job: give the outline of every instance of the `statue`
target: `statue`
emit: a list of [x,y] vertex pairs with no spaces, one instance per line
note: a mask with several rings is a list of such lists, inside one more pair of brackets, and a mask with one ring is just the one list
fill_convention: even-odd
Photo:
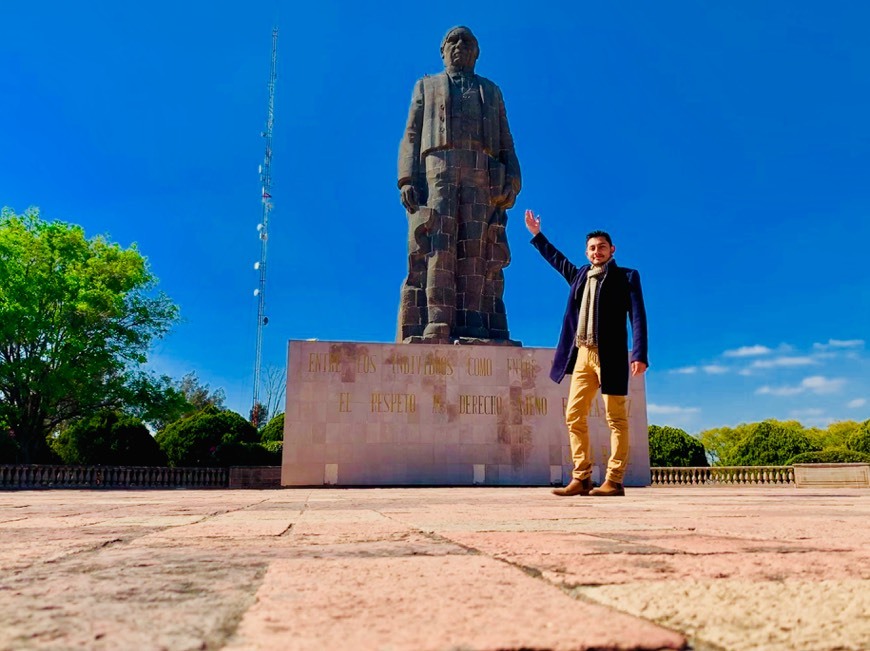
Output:
[[440,46],[446,71],[419,79],[414,87],[407,124],[399,148],[398,185],[409,222],[408,275],[402,287],[397,340],[412,343],[447,343],[465,339],[472,343],[510,343],[505,307],[503,269],[511,260],[505,231],[508,209],[513,207],[521,187],[520,171],[500,89],[491,81],[473,73],[479,53],[478,41],[467,26],[450,28]]

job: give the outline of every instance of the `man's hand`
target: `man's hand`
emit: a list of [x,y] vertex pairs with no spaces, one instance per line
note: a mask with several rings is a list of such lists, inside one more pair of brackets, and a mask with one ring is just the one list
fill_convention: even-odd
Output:
[[540,225],[541,221],[540,216],[535,216],[533,210],[525,210],[525,224],[530,233],[535,236],[541,232],[541,228]]
[[409,213],[415,213],[419,207],[419,201],[415,187],[411,184],[406,184],[402,186],[400,191],[402,204]]
[[647,364],[637,361],[633,361],[635,362],[631,362],[630,369],[631,367],[631,375],[634,376],[643,374],[648,368]]

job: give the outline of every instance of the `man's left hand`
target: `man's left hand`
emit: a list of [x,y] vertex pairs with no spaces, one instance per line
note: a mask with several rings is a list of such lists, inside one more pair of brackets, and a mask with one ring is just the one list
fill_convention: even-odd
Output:
[[633,361],[635,362],[631,362],[630,369],[631,367],[631,375],[634,376],[643,374],[648,368],[647,364],[637,361]]

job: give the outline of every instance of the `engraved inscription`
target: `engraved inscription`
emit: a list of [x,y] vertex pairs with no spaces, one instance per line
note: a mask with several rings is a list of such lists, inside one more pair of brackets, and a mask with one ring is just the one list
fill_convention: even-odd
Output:
[[370,355],[359,355],[356,360],[357,372],[362,373],[373,373],[377,370],[374,358]]
[[385,393],[373,392],[371,395],[371,413],[416,413],[416,396],[412,393]]
[[509,372],[514,371],[519,372],[522,379],[533,379],[536,375],[538,368],[537,360],[532,359],[512,358],[507,358],[507,368]]
[[341,367],[340,361],[340,355],[333,353],[309,353],[308,373],[332,373],[340,371]]
[[397,355],[393,357],[392,364],[393,372],[397,374],[414,375],[440,375],[449,376],[453,375],[454,370],[450,360],[446,357],[430,354],[424,355]]
[[526,396],[522,398],[520,405],[522,414],[528,416],[547,415],[548,407],[547,398],[539,396]]
[[339,413],[351,413],[350,398],[350,394],[347,392],[339,392]]
[[468,357],[466,364],[466,369],[469,376],[480,377],[485,377],[492,376],[492,360],[487,358]]
[[491,395],[477,395],[463,394],[459,396],[459,414],[487,415],[502,414],[502,400],[501,396]]

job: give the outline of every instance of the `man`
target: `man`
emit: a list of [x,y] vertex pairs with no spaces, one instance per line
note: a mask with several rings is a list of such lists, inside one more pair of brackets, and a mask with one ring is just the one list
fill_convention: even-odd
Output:
[[469,28],[461,26],[449,30],[440,45],[446,72],[420,78],[414,88],[408,119],[399,150],[398,179],[401,201],[409,217],[409,274],[402,288],[398,338],[403,341],[420,340],[442,343],[461,337],[481,339],[508,339],[508,331],[503,299],[504,283],[503,268],[509,264],[510,256],[505,233],[506,211],[513,206],[521,187],[520,171],[500,89],[493,82],[473,73],[479,53],[478,41]]
[[[626,401],[630,368],[631,375],[642,375],[648,367],[646,317],[639,274],[636,270],[619,267],[613,257],[615,248],[609,235],[603,231],[593,231],[586,236],[586,255],[590,264],[577,268],[541,234],[540,218],[528,209],[525,214],[525,223],[533,238],[531,242],[551,265],[564,276],[571,287],[550,377],[559,384],[565,375],[572,375],[566,413],[573,464],[572,479],[568,486],[553,490],[554,494],[561,496],[585,495],[624,496],[623,480],[627,466],[629,441]],[[604,400],[607,422],[611,432],[611,455],[608,463],[605,483],[594,489],[591,477],[592,466],[587,417],[599,386]],[[632,340],[631,359],[629,366],[626,321],[631,321]]]

